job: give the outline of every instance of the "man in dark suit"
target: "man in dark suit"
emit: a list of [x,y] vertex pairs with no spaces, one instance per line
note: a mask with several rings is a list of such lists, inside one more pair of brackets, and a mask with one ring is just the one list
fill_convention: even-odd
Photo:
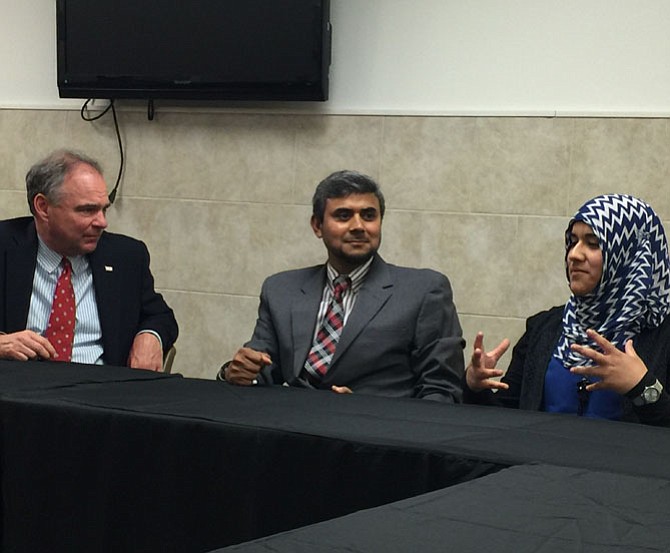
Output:
[[[381,226],[385,208],[383,195],[372,178],[352,171],[341,171],[331,175],[319,184],[314,195],[311,225],[315,235],[323,241],[329,255],[325,265],[284,272],[270,277],[263,283],[257,323],[252,337],[219,372],[219,378],[238,385],[277,384],[396,397],[413,397],[455,402],[461,401],[461,378],[464,370],[463,353],[464,343],[448,279],[437,271],[399,267],[386,263],[377,253],[381,240]],[[342,282],[344,293],[337,290]]]
[[[154,288],[153,276],[150,271],[148,250],[142,242],[122,235],[108,233],[105,213],[110,204],[100,166],[96,161],[76,152],[58,151],[33,166],[26,176],[28,203],[33,216],[0,221],[0,358],[20,360],[37,359],[66,360],[83,363],[116,365],[161,370],[163,355],[177,339],[178,327],[173,312]],[[74,339],[70,358],[62,359],[51,340],[45,336],[51,317],[54,292],[66,265],[71,268],[71,280],[76,308]]]

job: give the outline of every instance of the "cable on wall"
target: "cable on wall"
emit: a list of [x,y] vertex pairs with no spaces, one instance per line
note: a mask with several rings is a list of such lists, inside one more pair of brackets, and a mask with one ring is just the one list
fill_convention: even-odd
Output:
[[114,186],[108,197],[111,204],[113,204],[115,200],[117,192],[123,172],[124,166],[124,155],[123,146],[118,123],[114,102],[113,98],[105,109],[96,115],[89,115],[88,108],[88,103],[94,100],[90,98],[82,105],[80,113],[82,119],[88,122],[96,121],[101,118],[111,110],[113,118],[114,126],[119,148],[120,162],[117,178]]

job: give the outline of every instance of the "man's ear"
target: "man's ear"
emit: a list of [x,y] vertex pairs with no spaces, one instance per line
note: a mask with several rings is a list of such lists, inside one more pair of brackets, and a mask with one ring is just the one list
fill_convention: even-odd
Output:
[[322,226],[322,222],[318,220],[318,218],[314,215],[312,215],[310,220],[310,224],[312,228],[314,233],[318,238],[322,238],[322,232],[321,230]]
[[49,202],[45,196],[41,193],[36,195],[33,199],[33,206],[34,212],[36,216],[43,220],[48,220],[48,212]]

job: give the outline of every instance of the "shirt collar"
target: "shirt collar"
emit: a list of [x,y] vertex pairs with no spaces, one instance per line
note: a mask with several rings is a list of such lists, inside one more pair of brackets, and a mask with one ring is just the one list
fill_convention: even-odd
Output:
[[[57,253],[47,246],[38,235],[38,244],[37,263],[49,274],[51,274],[59,269],[63,256]],[[69,257],[72,267],[72,271],[76,275],[82,272],[88,264],[86,257],[82,255]]]
[[[351,279],[351,290],[354,294],[361,288],[369,271],[374,258],[373,256],[362,265],[358,267],[347,276]],[[333,282],[339,275],[335,268],[328,262],[326,265],[327,271],[327,277],[328,285],[332,292],[333,286]]]

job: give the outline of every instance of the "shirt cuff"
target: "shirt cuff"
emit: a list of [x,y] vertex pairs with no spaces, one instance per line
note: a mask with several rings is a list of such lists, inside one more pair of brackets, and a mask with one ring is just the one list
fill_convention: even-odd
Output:
[[222,381],[227,382],[225,375],[227,367],[229,366],[232,361],[226,361],[220,368],[217,374],[216,379]]
[[159,341],[161,349],[161,351],[164,351],[163,344],[161,337],[156,331],[148,329],[143,329],[145,330],[141,330],[136,334],[139,335],[144,333],[148,333],[154,335]]

